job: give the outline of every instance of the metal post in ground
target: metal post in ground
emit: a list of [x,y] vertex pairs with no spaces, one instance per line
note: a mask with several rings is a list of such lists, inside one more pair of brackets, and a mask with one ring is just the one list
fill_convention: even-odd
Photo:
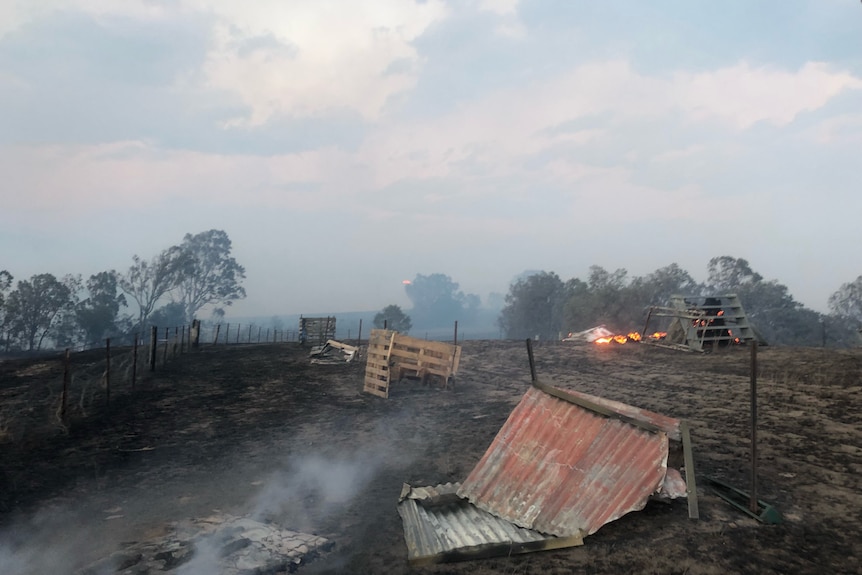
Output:
[[458,340],[458,323],[457,319],[454,323],[454,345],[457,346]]
[[751,345],[750,402],[751,400],[751,444],[750,448],[751,462],[751,489],[749,505],[750,511],[756,514],[758,513],[757,491],[757,390],[757,350],[758,344],[755,339]]
[[359,322],[358,334],[357,339],[357,346],[361,346],[362,325],[362,319],[360,319]]

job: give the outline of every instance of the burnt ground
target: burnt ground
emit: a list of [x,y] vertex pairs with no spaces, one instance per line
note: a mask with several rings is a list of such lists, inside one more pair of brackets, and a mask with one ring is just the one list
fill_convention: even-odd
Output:
[[749,353],[742,347],[699,356],[635,343],[615,347],[557,343],[537,344],[535,354],[539,378],[560,387],[580,390],[690,421],[699,486],[701,520],[688,520],[686,502],[653,503],[604,527],[578,548],[416,568],[409,567],[396,504],[403,482],[418,486],[464,480],[530,383],[524,342],[465,341],[461,368],[455,389],[444,390],[415,383],[397,384],[388,400],[361,393],[364,364],[310,365],[305,350],[291,344],[210,348],[178,358],[140,383],[134,393],[117,391],[109,407],[94,409],[65,429],[51,420],[16,431],[18,423],[41,412],[35,403],[56,401],[50,390],[63,375],[56,358],[0,362],[0,573],[69,573],[129,542],[159,536],[166,523],[221,512],[259,517],[291,529],[319,534],[336,542],[334,550],[299,569],[299,573],[615,573],[862,573],[862,413],[862,351],[762,347],[759,356],[759,484],[761,499],[775,505],[786,517],[783,525],[765,526],[737,511],[710,492],[702,478],[709,475],[746,489],[749,484]]

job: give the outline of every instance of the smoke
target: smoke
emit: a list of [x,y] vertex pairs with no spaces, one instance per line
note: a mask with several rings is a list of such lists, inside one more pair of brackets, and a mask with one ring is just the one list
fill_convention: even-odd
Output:
[[[284,469],[274,473],[249,503],[248,518],[264,523],[274,523],[294,531],[307,532],[316,532],[322,520],[343,509],[365,489],[382,467],[386,451],[371,453],[360,452],[347,457],[325,457],[319,454],[303,455],[292,459]],[[224,550],[223,537],[217,532],[197,542],[194,557],[177,571],[177,575],[208,575],[219,572],[219,562]]]
[[82,525],[81,520],[65,508],[51,507],[39,511],[29,519],[19,519],[0,532],[0,575],[39,575],[47,573],[70,573],[86,562],[83,551],[91,535],[90,531]]

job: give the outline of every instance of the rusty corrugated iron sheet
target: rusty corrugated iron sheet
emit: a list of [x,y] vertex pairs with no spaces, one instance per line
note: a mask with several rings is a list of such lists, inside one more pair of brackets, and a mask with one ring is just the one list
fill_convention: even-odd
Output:
[[434,487],[413,488],[406,484],[397,508],[402,520],[410,564],[417,565],[520,553],[582,545],[584,540],[579,536],[561,538],[522,528],[482,510],[465,500],[457,497],[456,492],[460,485],[451,483]]
[[592,534],[605,524],[633,511],[642,509],[650,497],[661,489],[666,476],[668,451],[668,434],[679,436],[679,421],[610,400],[557,389],[536,383],[548,391],[532,386],[515,408],[483,457],[458,490],[458,494],[482,509],[525,528],[562,537]]

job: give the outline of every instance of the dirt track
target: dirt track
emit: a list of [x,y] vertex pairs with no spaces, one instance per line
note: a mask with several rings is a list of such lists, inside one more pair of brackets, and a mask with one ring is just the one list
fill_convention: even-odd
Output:
[[[304,349],[289,345],[211,348],[178,359],[131,394],[119,394],[108,410],[72,427],[68,435],[52,430],[0,444],[0,562],[1,572],[69,573],[126,543],[156,536],[167,522],[207,515],[216,509],[238,515],[257,514],[288,528],[320,534],[336,542],[334,551],[299,569],[301,573],[861,573],[862,544],[862,352],[762,347],[760,354],[760,498],[776,505],[787,520],[780,526],[763,526],[729,507],[700,483],[700,521],[688,520],[685,502],[651,505],[602,528],[580,548],[410,569],[395,505],[403,482],[424,486],[466,478],[529,383],[524,342],[467,341],[456,388],[444,391],[415,384],[399,384],[387,401],[361,393],[362,365],[309,365]],[[744,488],[748,486],[748,351],[742,348],[699,356],[642,345],[605,347],[556,343],[536,345],[538,376],[549,383],[614,399],[690,421],[698,476],[714,476]],[[34,369],[32,362],[0,363],[0,391],[13,389],[27,372],[29,386],[38,386],[38,376],[56,378],[55,368]]]

